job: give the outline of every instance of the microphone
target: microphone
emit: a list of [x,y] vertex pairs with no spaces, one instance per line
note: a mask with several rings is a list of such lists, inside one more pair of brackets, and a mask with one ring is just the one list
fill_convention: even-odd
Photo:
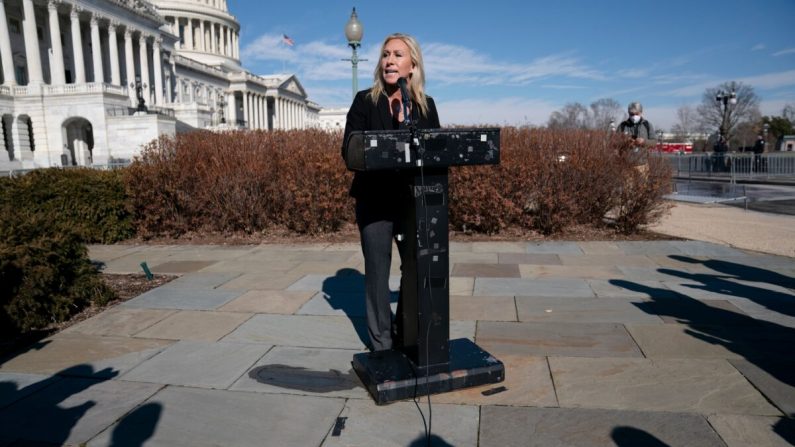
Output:
[[398,80],[398,85],[400,89],[402,98],[402,102],[404,113],[404,120],[407,126],[411,124],[410,109],[409,102],[410,98],[408,92],[406,79],[401,76]]

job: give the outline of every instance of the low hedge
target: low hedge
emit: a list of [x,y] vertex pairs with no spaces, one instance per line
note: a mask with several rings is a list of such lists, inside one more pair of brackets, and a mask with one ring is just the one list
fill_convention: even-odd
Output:
[[52,324],[65,321],[91,304],[102,305],[115,297],[114,292],[101,280],[97,271],[88,258],[86,246],[78,233],[52,220],[49,215],[6,206],[0,208],[0,335],[6,336],[19,334],[46,327]]
[[[281,226],[297,234],[313,234],[336,231],[353,219],[353,201],[346,195],[353,175],[345,169],[340,154],[341,134],[312,130],[294,131],[210,133],[199,132],[161,139],[149,145],[129,169],[126,179],[139,235],[144,237],[179,236],[188,233],[266,232]],[[666,207],[661,197],[670,190],[670,169],[654,158],[641,170],[631,155],[631,145],[623,136],[599,131],[549,130],[505,127],[501,134],[501,164],[494,166],[457,167],[450,170],[450,225],[455,230],[493,234],[512,226],[554,235],[572,224],[598,226],[613,223],[618,231],[630,233],[660,217]]]

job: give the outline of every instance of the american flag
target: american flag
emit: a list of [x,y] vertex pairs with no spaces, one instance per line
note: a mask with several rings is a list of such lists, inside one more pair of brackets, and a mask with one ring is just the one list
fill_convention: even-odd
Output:
[[289,46],[294,46],[294,41],[290,37],[285,34],[283,34],[283,43],[284,43]]

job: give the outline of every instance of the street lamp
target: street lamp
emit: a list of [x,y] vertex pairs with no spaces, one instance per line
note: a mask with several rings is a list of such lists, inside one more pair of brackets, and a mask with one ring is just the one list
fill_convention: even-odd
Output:
[[716,101],[720,106],[722,103],[721,116],[721,123],[719,127],[719,132],[718,149],[722,151],[727,150],[726,143],[727,145],[726,137],[728,130],[729,122],[729,118],[731,111],[731,106],[737,104],[737,96],[734,90],[728,93],[719,90],[716,96]]
[[763,126],[763,132],[764,148],[764,152],[767,152],[767,137],[769,129],[769,123],[764,123]]
[[352,57],[349,59],[341,59],[344,61],[350,61],[352,65],[352,95],[354,98],[358,91],[358,62],[363,61],[367,61],[367,59],[359,59],[357,51],[357,48],[361,46],[361,40],[363,36],[363,26],[359,20],[354,7],[350,18],[345,27],[345,34],[348,41],[348,46],[352,47]]

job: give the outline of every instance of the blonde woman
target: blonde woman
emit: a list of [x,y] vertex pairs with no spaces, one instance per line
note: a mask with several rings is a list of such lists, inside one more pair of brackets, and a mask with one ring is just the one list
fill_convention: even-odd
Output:
[[[393,348],[393,337],[400,333],[401,328],[394,324],[390,306],[389,278],[392,252],[392,240],[399,233],[405,201],[408,200],[409,184],[405,175],[397,171],[381,171],[377,172],[356,172],[350,192],[356,201],[356,216],[365,263],[365,288],[367,325],[372,351],[379,351]],[[381,47],[380,58],[375,70],[373,87],[357,93],[348,113],[344,137],[344,145],[352,131],[406,129],[407,123],[402,104],[402,97],[398,82],[400,78],[406,79],[410,98],[409,119],[418,128],[439,128],[440,124],[434,101],[424,91],[425,76],[421,50],[415,39],[408,35],[398,33],[386,36]],[[402,241],[396,241],[402,259],[404,250]],[[402,306],[398,299],[398,316]]]

